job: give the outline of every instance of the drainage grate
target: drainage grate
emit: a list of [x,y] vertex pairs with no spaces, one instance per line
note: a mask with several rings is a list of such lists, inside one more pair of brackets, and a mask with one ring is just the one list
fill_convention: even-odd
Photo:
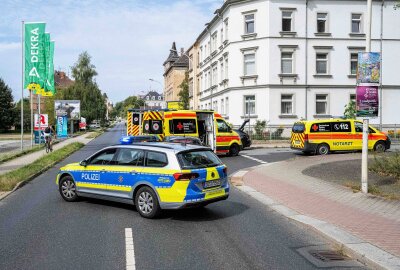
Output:
[[322,245],[318,246],[312,246],[304,247],[297,249],[297,252],[318,268],[335,267],[352,267],[359,268],[359,267],[363,268],[363,265],[359,262],[347,256],[342,254],[328,245]]
[[339,261],[351,260],[350,259],[350,258],[336,251],[328,250],[312,250],[308,252],[315,258],[320,260],[324,262]]

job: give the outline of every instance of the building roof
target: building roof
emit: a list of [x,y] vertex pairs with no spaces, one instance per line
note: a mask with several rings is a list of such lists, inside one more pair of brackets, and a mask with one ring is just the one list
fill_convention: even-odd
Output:
[[170,53],[167,59],[164,63],[164,65],[169,62],[174,62],[179,59],[179,55],[178,55],[175,42],[173,42],[172,47],[170,50]]
[[74,81],[69,78],[63,71],[57,71],[57,69],[54,73],[55,86],[58,88],[66,88],[74,84]]
[[146,99],[146,97],[153,97],[153,96],[157,98],[160,96],[162,97],[162,94],[159,93],[155,91],[150,91],[142,97],[144,98],[142,99]]
[[187,55],[183,54],[179,57],[179,59],[173,63],[173,66],[178,67],[189,67],[189,59]]

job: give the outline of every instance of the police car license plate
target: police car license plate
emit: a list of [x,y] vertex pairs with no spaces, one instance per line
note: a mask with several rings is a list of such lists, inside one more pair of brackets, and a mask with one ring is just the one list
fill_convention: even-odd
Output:
[[215,180],[207,181],[204,183],[204,188],[209,188],[219,186],[221,185],[221,180],[217,179],[219,180]]

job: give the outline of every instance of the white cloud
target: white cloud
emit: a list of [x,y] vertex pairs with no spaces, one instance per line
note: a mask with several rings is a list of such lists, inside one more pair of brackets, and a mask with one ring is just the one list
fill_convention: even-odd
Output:
[[[14,90],[14,96],[19,99],[18,81],[20,77],[21,59],[18,40],[20,35],[21,19],[28,21],[47,21],[47,28],[56,42],[55,57],[55,67],[66,70],[76,62],[78,54],[86,50],[90,54],[99,74],[97,80],[100,87],[114,101],[118,101],[144,90],[151,88],[162,91],[160,85],[155,83],[150,84],[149,78],[163,82],[163,69],[162,64],[168,56],[172,42],[176,41],[178,49],[182,47],[189,48],[203,29],[205,23],[209,21],[214,15],[209,9],[222,4],[221,0],[189,1],[113,1],[83,1],[78,3],[74,1],[58,1],[57,5],[51,4],[45,5],[36,0],[27,5],[18,1],[6,1],[6,8],[5,12],[10,23],[4,24],[0,21],[0,31],[9,36],[6,44],[4,37],[0,37],[0,63],[4,60],[10,61],[12,68],[0,64],[0,78],[4,75],[4,79]],[[9,51],[7,55],[5,48]]]

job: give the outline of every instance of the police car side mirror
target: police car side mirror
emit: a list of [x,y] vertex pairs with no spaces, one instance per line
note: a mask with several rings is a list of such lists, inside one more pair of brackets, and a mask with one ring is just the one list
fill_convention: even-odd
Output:
[[87,162],[88,161],[84,160],[80,162],[80,165],[86,167],[87,166]]

